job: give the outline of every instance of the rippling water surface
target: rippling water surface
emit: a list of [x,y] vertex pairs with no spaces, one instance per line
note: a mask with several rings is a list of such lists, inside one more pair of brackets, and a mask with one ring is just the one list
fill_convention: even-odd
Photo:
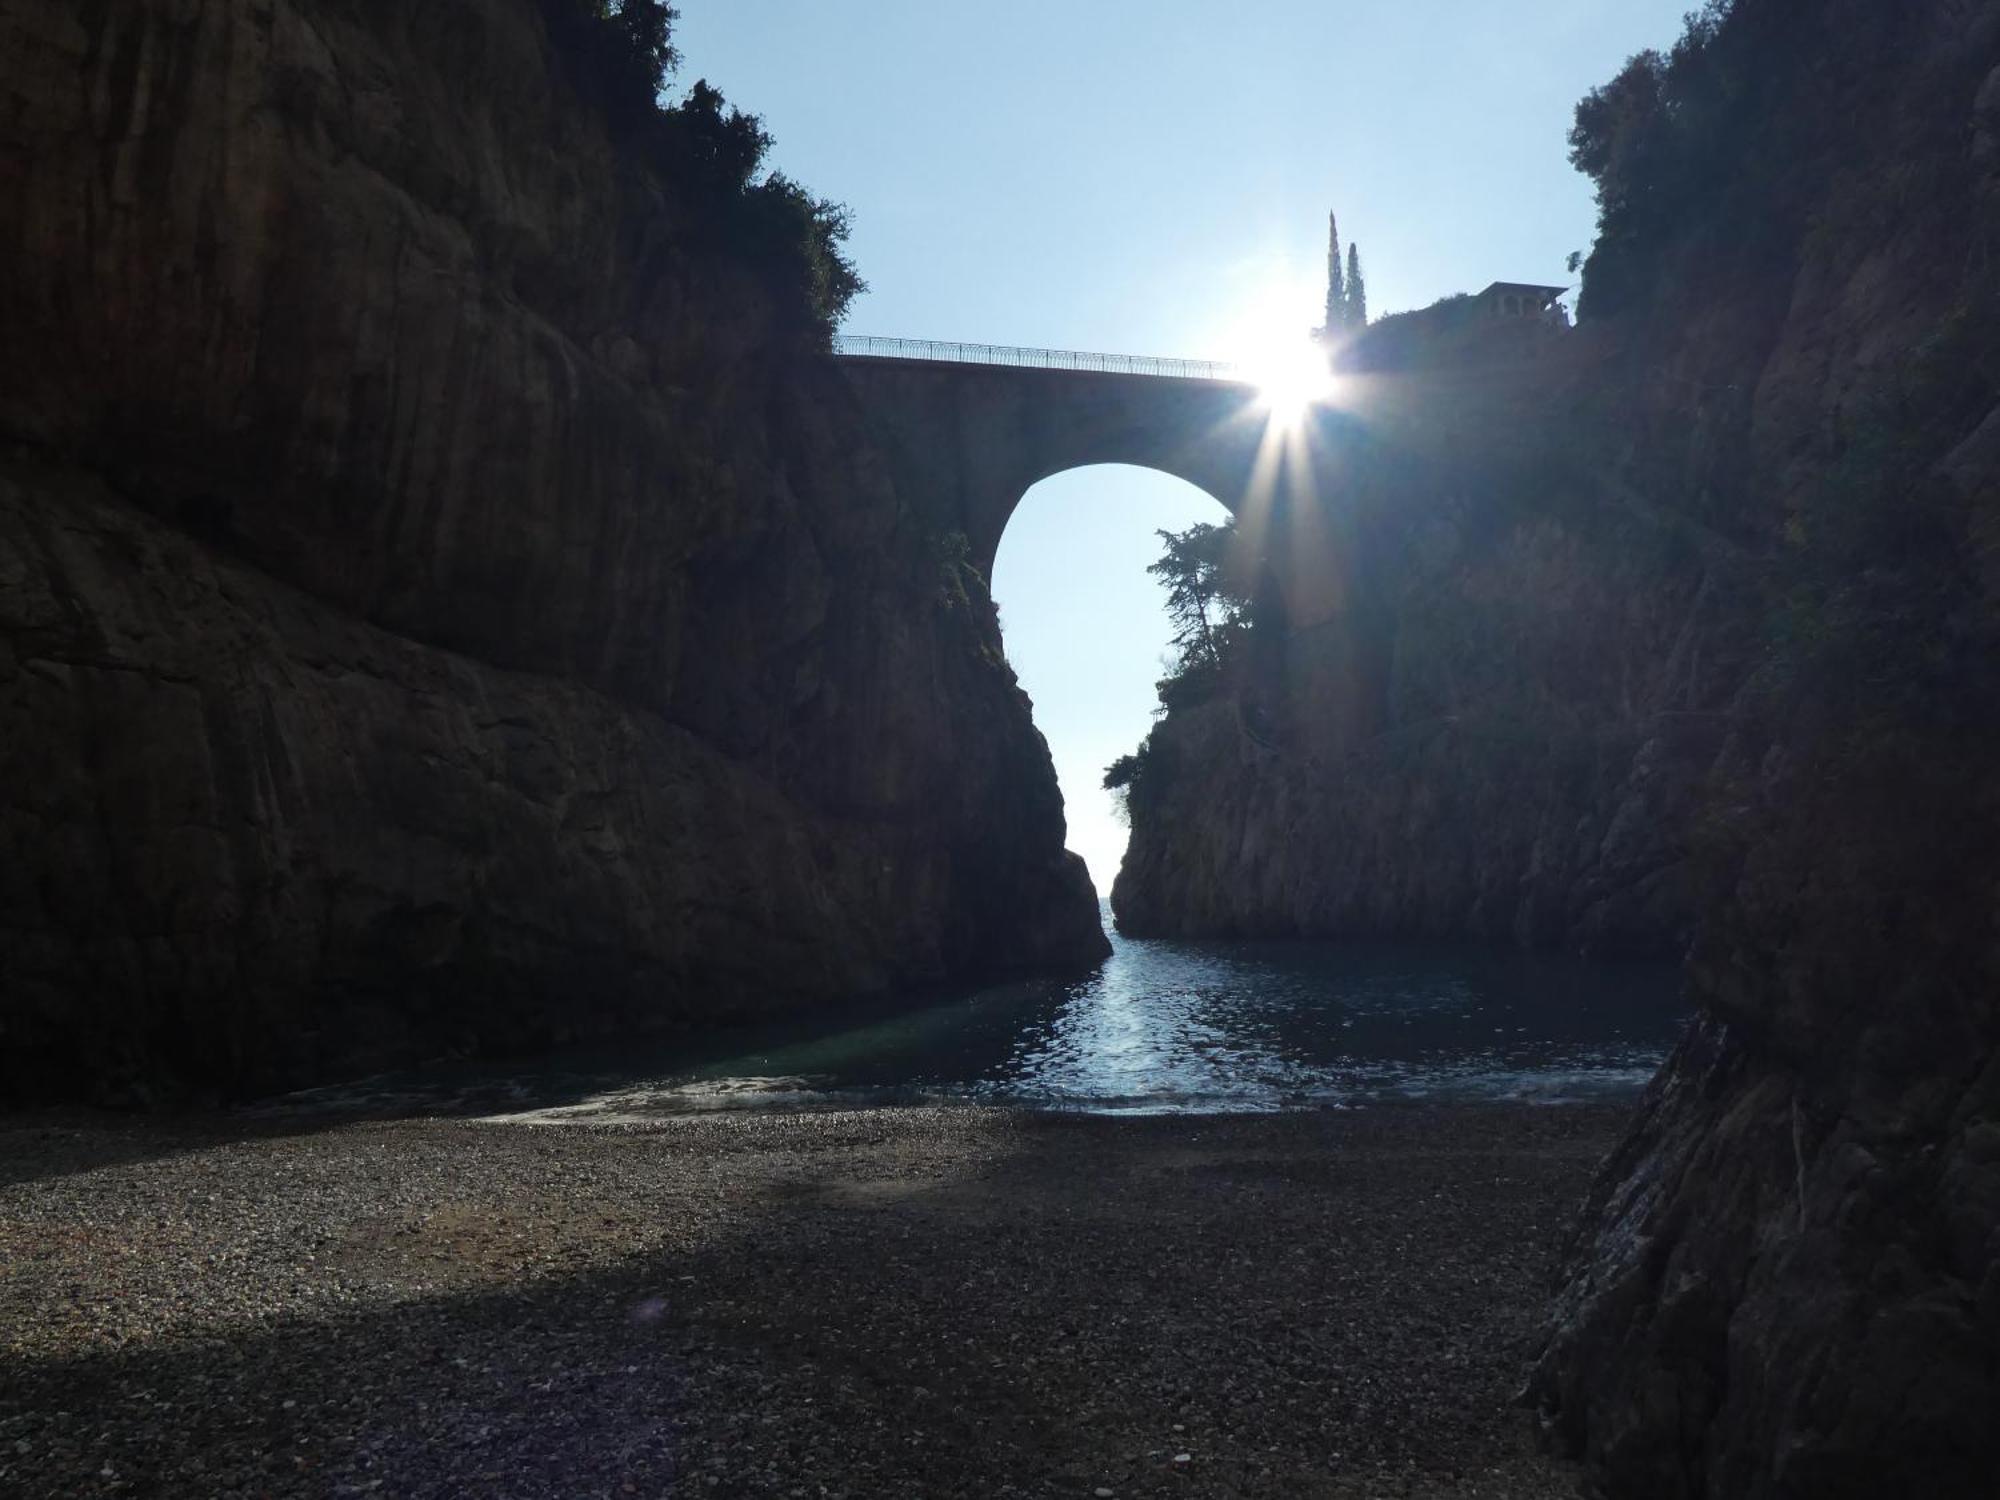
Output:
[[912,1003],[826,1006],[809,1015],[674,1040],[573,1051],[526,1066],[448,1066],[290,1097],[280,1107],[413,1107],[548,1119],[617,1117],[728,1107],[802,1107],[844,1101],[928,1102],[958,1100],[1112,1112],[1255,1111],[1469,1098],[1562,1102],[1632,1093],[1656,1070],[1684,1021],[1674,966],[1553,959],[1470,949],[1371,944],[1170,942],[1113,937],[1114,955],[1096,972],[1069,981],[1018,981]]

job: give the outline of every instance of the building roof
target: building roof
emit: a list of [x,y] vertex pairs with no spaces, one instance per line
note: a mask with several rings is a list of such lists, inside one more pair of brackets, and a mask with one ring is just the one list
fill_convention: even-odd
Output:
[[1550,299],[1566,294],[1570,289],[1565,286],[1551,286],[1535,284],[1495,281],[1477,295],[1483,298],[1495,293],[1534,294],[1541,294]]

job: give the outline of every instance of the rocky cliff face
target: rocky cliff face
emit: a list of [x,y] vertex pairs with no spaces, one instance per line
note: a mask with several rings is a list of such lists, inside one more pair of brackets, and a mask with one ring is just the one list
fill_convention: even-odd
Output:
[[1611,443],[1549,422],[1550,411],[1575,409],[1616,364],[1616,349],[1581,332],[1558,341],[1537,334],[1500,343],[1469,364],[1383,379],[1364,375],[1307,436],[1313,456],[1303,490],[1281,496],[1269,546],[1285,576],[1219,694],[1177,703],[1153,731],[1131,799],[1132,839],[1112,897],[1120,928],[1134,934],[1385,934],[1461,937],[1628,952],[1677,951],[1693,917],[1692,806],[1742,677],[1743,629],[1728,583],[1745,569],[1741,543],[1673,515],[1621,477]]
[[[1929,1494],[1988,1496],[2000,1463],[2000,830],[2000,199],[2000,4],[1740,1],[1700,22],[1674,59],[1627,72],[1598,120],[1609,208],[1589,277],[1599,314],[1553,351],[1400,377],[1363,417],[1387,458],[1345,432],[1330,534],[1315,567],[1336,582],[1316,618],[1276,633],[1218,697],[1168,714],[1133,793],[1134,845],[1113,897],[1121,923],[1139,931],[1420,931],[1573,942],[1690,943],[1689,990],[1701,1013],[1587,1205],[1531,1392],[1548,1436],[1616,1497],[1864,1497],[1921,1484]],[[1523,395],[1545,410],[1495,420]]]
[[[2000,41],[2000,4],[1740,0],[1702,19],[1674,59],[1627,72],[1597,120],[1608,212],[1589,278],[1597,312],[1555,355],[1523,365],[1548,410],[1511,445],[1455,410],[1429,439],[1403,421],[1396,462],[1348,487],[1333,550],[1340,605],[1242,671],[1228,696],[1170,714],[1150,753],[1166,770],[1133,793],[1135,845],[1114,897],[1121,921],[1145,930],[1425,930],[1584,941],[1613,935],[1690,944],[1689,987],[1700,1014],[1587,1205],[1530,1393],[1551,1441],[1584,1462],[1599,1493],[1637,1499],[1992,1494],[2000,1440],[2000,771]],[[1452,471],[1484,447],[1500,479]]]
[[720,243],[676,186],[613,143],[549,46],[534,0],[236,0],[196,7],[161,0],[0,4],[0,604],[0,1091],[148,1096],[178,1083],[234,1092],[445,1048],[499,1047],[699,1019],[954,974],[1093,959],[1103,948],[1087,877],[1062,848],[1062,811],[1047,756],[1000,652],[992,610],[923,495],[897,494],[862,440],[852,397],[744,250]]
[[[2000,286],[2000,6],[1983,2],[1884,7],[1846,0],[1798,6],[1740,0],[1693,79],[1715,88],[1756,150],[1720,154],[1694,209],[1677,228],[1633,236],[1634,297],[1616,316],[1650,364],[1627,396],[1653,471],[1674,478],[1690,513],[1742,509],[1776,534],[1761,602],[1767,639],[1704,798],[1706,884],[1689,977],[1703,1017],[1651,1091],[1639,1122],[1598,1185],[1573,1249],[1555,1326],[1532,1388],[1550,1434],[1619,1496],[1864,1496],[1915,1484],[1936,1495],[1990,1495],[2000,1457],[2000,900],[2000,787],[1993,750],[2000,742]],[[1670,381],[1717,397],[1675,405]]]

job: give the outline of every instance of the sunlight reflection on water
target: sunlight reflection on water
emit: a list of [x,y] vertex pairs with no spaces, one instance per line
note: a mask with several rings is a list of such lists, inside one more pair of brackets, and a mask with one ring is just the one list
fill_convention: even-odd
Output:
[[1243,1110],[1444,1097],[1559,1099],[1628,1091],[1642,1084],[1663,1058],[1682,1020],[1676,976],[1670,966],[1532,960],[1519,955],[1372,945],[1282,944],[1192,944],[1118,940],[1115,957],[1094,976],[1064,989],[1059,1004],[1024,1024],[1006,1060],[964,1085],[972,1097],[1126,1110],[1194,1108]]
[[1161,942],[1114,937],[1114,955],[1096,972],[1072,981],[1022,981],[900,1004],[864,1003],[687,1038],[575,1050],[523,1067],[452,1065],[289,1097],[272,1108],[415,1109],[539,1120],[624,1118],[725,1108],[807,1108],[831,1104],[966,1101],[1120,1113],[1272,1111],[1456,1098],[1556,1102],[1629,1095],[1651,1077],[1678,1034],[1684,1015],[1673,965],[1590,962],[1467,949],[1374,944]]

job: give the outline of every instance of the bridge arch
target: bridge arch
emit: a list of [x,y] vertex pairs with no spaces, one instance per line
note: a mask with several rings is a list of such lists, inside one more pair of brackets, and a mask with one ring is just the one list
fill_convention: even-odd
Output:
[[1067,461],[1051,461],[1045,472],[1030,473],[999,524],[1001,537],[1027,494],[1048,481],[1092,470],[1136,470],[1191,486],[1234,516],[1243,509],[1244,487],[1229,482],[1230,476],[1214,472],[1216,466],[1177,462],[1175,455],[1150,451],[1145,443],[1093,445],[1088,452]]
[[899,485],[942,506],[967,535],[973,561],[989,576],[1007,520],[1031,486],[1069,470],[1110,463],[1156,470],[1195,485],[1237,515],[1253,492],[1260,454],[1267,450],[1268,417],[1254,386],[1235,379],[1171,377],[1106,370],[989,365],[950,361],[853,357],[840,362]]
[[1214,368],[1115,357],[941,346],[854,347],[836,359],[896,491],[940,529],[963,532],[971,560],[991,583],[1001,538],[1021,501],[1035,485],[1066,472],[1109,463],[1156,471],[1195,486],[1237,518],[1236,560],[1273,631],[1262,631],[1254,672],[1261,681],[1285,681],[1288,700],[1348,705],[1341,718],[1359,736],[1374,720],[1375,680],[1347,633],[1319,629],[1347,611],[1357,596],[1350,573],[1358,554],[1340,500],[1355,461],[1373,442],[1367,410],[1319,406],[1295,427],[1274,420],[1255,386]]
[[1337,506],[1355,441],[1368,421],[1361,414],[1323,405],[1293,429],[1274,422],[1256,387],[1222,366],[1063,352],[845,339],[835,357],[900,494],[920,502],[946,527],[963,531],[971,560],[989,580],[1002,533],[1024,494],[1044,478],[1094,464],[1125,464],[1159,471],[1196,485],[1237,517],[1241,549],[1294,628],[1319,623],[1340,612],[1351,595]]

